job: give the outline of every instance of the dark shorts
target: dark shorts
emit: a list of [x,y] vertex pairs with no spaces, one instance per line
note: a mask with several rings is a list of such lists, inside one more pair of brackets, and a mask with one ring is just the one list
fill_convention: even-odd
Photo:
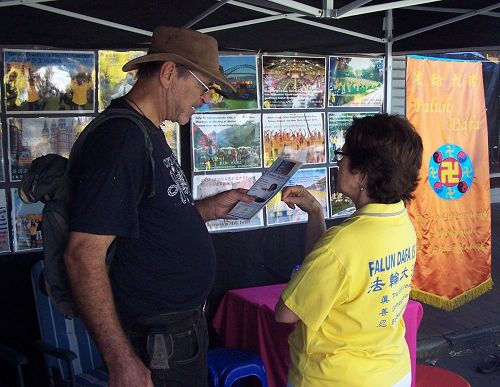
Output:
[[201,308],[195,311],[171,313],[145,320],[135,324],[128,333],[136,352],[150,369],[155,387],[208,387],[207,355],[208,345],[208,337],[206,321]]

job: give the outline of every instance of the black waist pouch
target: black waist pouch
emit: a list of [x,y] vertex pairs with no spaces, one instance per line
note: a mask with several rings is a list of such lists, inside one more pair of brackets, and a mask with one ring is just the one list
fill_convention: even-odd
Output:
[[166,370],[187,364],[195,361],[200,356],[200,352],[205,350],[207,338],[205,322],[202,307],[188,311],[174,312],[160,315],[150,318],[140,320],[133,324],[128,333],[129,338],[136,352],[151,370]]

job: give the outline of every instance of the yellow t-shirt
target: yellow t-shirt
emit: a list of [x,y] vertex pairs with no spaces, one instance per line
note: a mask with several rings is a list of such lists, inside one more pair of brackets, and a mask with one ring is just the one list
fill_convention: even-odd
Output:
[[27,101],[32,103],[37,101],[41,99],[40,98],[39,92],[36,86],[29,86],[28,88],[27,95],[28,93]]
[[88,90],[92,89],[92,83],[87,81],[83,81],[80,86],[77,81],[73,80],[71,83],[71,87],[73,92],[73,95],[72,102],[76,104],[77,105],[82,106],[86,105],[88,101],[87,96],[87,94]]
[[305,259],[300,269],[282,293],[283,302],[301,319],[289,338],[291,365],[288,376],[289,382],[296,386],[318,387],[323,386],[391,386],[409,373],[411,368],[408,348],[404,338],[405,330],[402,316],[408,300],[416,253],[416,234],[403,203],[393,204],[369,204],[358,210],[342,224],[328,230]]

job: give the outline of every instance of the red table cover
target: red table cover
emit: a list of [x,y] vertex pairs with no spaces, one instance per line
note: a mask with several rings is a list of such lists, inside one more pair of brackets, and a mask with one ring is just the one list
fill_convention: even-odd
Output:
[[[213,320],[213,325],[226,348],[238,348],[247,350],[258,354],[263,361],[266,369],[269,387],[282,387],[287,385],[287,374],[290,361],[288,346],[288,337],[295,327],[295,324],[277,323],[274,318],[274,309],[280,295],[286,284],[273,285],[233,290],[228,291],[221,301]],[[412,386],[415,386],[416,352],[417,331],[423,315],[423,309],[421,304],[410,300],[403,316],[406,327],[405,337],[408,344],[411,359],[412,379]]]

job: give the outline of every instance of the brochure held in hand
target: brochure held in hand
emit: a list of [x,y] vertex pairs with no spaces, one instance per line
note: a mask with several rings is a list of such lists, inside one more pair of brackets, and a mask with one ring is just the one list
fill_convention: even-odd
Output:
[[301,166],[303,162],[278,157],[275,161],[253,185],[246,194],[256,197],[253,202],[238,202],[228,215],[234,218],[241,219],[250,219],[275,195],[276,195]]

